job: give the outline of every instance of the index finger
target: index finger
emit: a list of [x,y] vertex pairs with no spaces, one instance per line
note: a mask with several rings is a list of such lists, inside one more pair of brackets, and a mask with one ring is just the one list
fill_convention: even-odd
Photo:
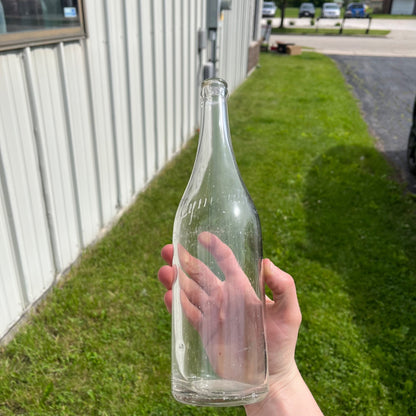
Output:
[[218,278],[211,270],[207,265],[197,258],[192,256],[183,246],[179,244],[178,247],[178,256],[180,265],[185,274],[199,285],[207,294],[211,294],[217,289],[219,282]]
[[172,244],[168,244],[164,246],[161,251],[161,257],[165,260],[168,265],[172,265],[173,255],[173,246]]
[[[215,260],[227,279],[232,280],[236,280],[241,285],[245,280],[250,285],[248,279],[241,268],[232,250],[215,235],[209,232],[202,232],[198,237],[199,242],[212,254]],[[241,279],[243,277],[246,279]]]

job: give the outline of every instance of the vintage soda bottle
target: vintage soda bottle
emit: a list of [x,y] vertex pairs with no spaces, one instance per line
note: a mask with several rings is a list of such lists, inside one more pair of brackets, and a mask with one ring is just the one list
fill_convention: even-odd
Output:
[[259,217],[238,170],[232,147],[228,121],[227,104],[227,83],[223,80],[214,78],[203,81],[201,89],[201,127],[197,153],[191,177],[181,200],[175,217],[173,235],[174,255],[173,264],[177,273],[173,287],[172,326],[172,394],[178,401],[189,404],[213,406],[229,406],[249,404],[263,399],[267,392],[267,358],[264,327],[264,283],[261,276],[262,241]]

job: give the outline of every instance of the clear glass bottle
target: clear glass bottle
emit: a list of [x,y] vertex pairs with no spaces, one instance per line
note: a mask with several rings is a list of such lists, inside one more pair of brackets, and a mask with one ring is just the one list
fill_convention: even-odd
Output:
[[202,117],[198,149],[192,173],[176,214],[173,233],[174,256],[173,263],[176,269],[176,277],[173,287],[172,330],[172,393],[178,401],[189,404],[212,406],[233,406],[247,404],[262,400],[267,393],[267,358],[264,327],[264,283],[261,277],[262,241],[259,217],[249,194],[242,180],[234,157],[228,123],[226,82],[216,78],[203,81],[201,92]]

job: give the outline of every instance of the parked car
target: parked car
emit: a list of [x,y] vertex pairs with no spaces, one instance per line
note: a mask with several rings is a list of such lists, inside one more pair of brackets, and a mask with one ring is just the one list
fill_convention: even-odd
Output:
[[299,14],[299,18],[306,17],[314,17],[315,15],[315,8],[313,4],[314,3],[303,3],[300,5]]
[[413,113],[412,124],[409,135],[407,150],[407,161],[410,172],[416,175],[416,97],[415,100],[413,109]]
[[350,3],[347,7],[345,13],[345,18],[364,18],[368,17],[368,15],[366,11],[367,8],[365,4],[361,3]]
[[265,2],[263,3],[262,16],[265,17],[274,17],[276,13],[277,9],[277,7],[275,3],[273,2]]
[[337,3],[325,3],[322,5],[321,14],[321,18],[340,18],[341,13],[340,12],[340,8]]

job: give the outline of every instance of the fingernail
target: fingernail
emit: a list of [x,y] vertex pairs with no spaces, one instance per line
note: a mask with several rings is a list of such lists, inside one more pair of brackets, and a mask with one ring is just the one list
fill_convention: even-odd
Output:
[[263,264],[264,269],[263,269],[265,274],[271,274],[273,270],[273,266],[274,266],[270,259],[266,258],[265,260],[264,258],[264,266]]
[[199,234],[198,239],[200,243],[206,246],[209,246],[211,242],[211,235],[210,233],[205,231]]

